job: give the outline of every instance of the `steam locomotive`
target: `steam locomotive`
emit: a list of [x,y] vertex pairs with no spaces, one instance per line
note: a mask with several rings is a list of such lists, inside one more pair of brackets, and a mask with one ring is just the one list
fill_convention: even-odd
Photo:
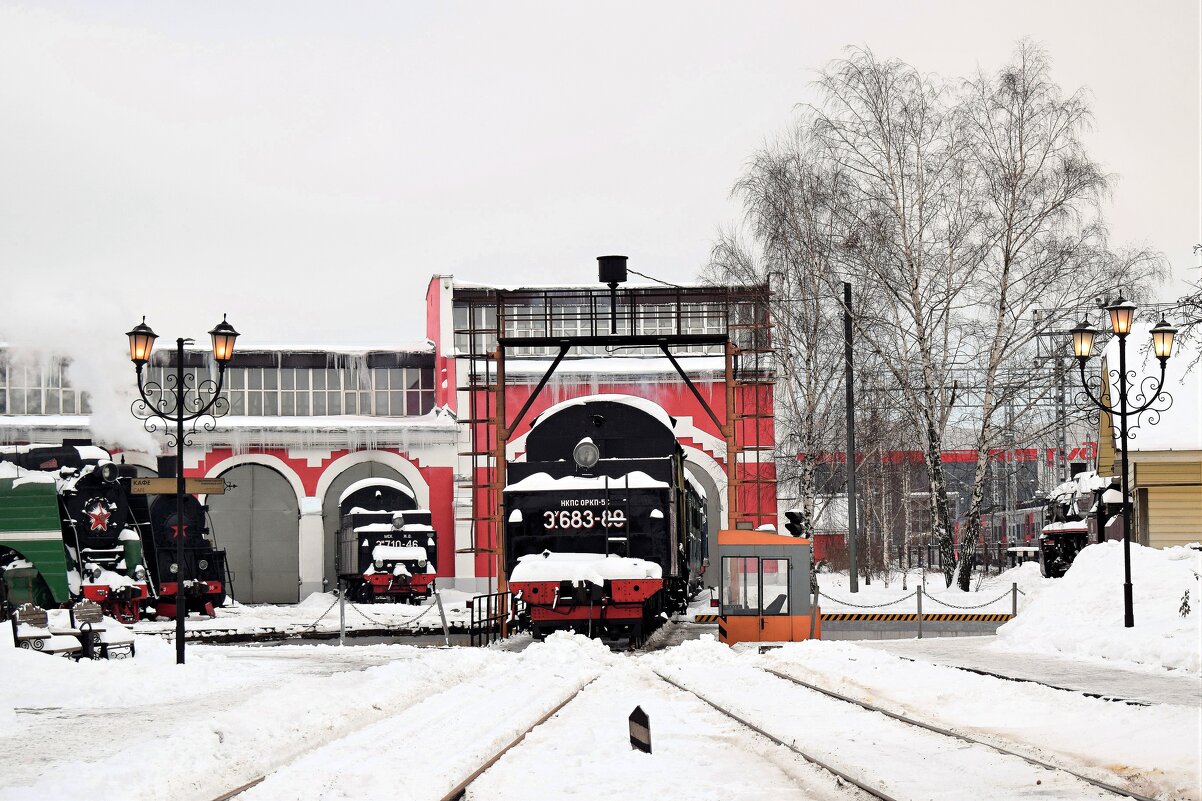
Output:
[[339,501],[341,525],[338,536],[337,573],[347,589],[348,597],[357,602],[397,602],[420,603],[434,592],[437,567],[436,535],[429,510],[419,509],[412,490],[399,482],[382,478],[368,478],[350,485],[342,494]]
[[526,439],[525,460],[508,464],[509,485],[504,489],[504,555],[509,590],[525,607],[522,621],[538,638],[555,629],[571,629],[594,636],[629,637],[632,646],[641,642],[667,613],[681,612],[700,588],[707,557],[707,528],[703,490],[687,476],[683,452],[673,433],[675,421],[658,406],[643,399],[619,395],[600,395],[557,404],[535,419]]
[[[186,581],[190,610],[213,613],[213,607],[224,600],[225,552],[214,549],[205,536],[203,507],[188,495],[182,527],[175,522],[175,498],[160,497],[150,503],[147,496],[130,494],[130,483],[136,476],[133,466],[113,463],[110,453],[85,441],[66,441],[60,445],[9,446],[0,450],[0,595],[12,605],[30,602],[47,609],[86,599],[97,602],[111,616],[123,622],[136,622],[145,607],[163,614],[174,614],[175,581],[182,577]],[[175,535],[186,537],[184,565],[175,563]]]

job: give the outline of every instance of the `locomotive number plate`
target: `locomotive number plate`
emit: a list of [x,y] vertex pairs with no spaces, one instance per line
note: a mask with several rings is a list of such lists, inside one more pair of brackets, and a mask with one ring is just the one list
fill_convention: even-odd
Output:
[[626,525],[627,520],[625,513],[622,509],[608,509],[598,512],[589,509],[575,510],[545,511],[543,524],[545,529],[591,529],[596,527],[611,528],[620,528]]

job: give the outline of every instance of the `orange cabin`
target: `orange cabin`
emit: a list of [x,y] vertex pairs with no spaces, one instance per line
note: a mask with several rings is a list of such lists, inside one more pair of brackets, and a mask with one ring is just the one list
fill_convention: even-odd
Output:
[[723,530],[718,535],[718,552],[720,567],[719,604],[719,641],[729,645],[739,642],[788,642],[820,637],[820,609],[811,605],[810,578],[812,567],[812,548],[810,540],[763,531]]

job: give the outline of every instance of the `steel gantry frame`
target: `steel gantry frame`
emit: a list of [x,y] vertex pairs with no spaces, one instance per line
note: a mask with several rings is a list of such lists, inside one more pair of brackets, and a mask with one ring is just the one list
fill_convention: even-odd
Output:
[[[459,359],[468,361],[467,381],[457,389],[467,392],[467,416],[459,419],[469,432],[470,449],[459,454],[468,463],[459,470],[459,488],[470,493],[470,516],[472,536],[471,546],[457,552],[491,554],[499,591],[504,589],[502,497],[508,443],[556,371],[569,356],[622,352],[665,357],[725,441],[726,459],[728,526],[734,528],[740,520],[757,521],[764,515],[762,485],[771,482],[762,475],[761,464],[772,460],[772,442],[765,442],[764,427],[774,414],[763,390],[773,383],[768,288],[756,287],[629,287],[617,292],[599,288],[506,290],[482,287],[456,288],[456,346]],[[511,358],[552,358],[550,363],[512,421],[508,419],[506,366]],[[690,378],[681,359],[722,356],[725,412],[719,416]],[[741,453],[751,451],[754,456],[751,474],[740,466]],[[755,488],[747,505],[742,502],[748,486]]]

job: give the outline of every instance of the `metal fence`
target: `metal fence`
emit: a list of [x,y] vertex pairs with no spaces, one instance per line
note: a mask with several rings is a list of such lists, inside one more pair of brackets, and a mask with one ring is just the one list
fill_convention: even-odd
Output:
[[507,636],[507,627],[510,623],[510,612],[513,606],[512,593],[502,592],[476,596],[471,599],[469,631],[470,645],[474,647],[487,646]]

